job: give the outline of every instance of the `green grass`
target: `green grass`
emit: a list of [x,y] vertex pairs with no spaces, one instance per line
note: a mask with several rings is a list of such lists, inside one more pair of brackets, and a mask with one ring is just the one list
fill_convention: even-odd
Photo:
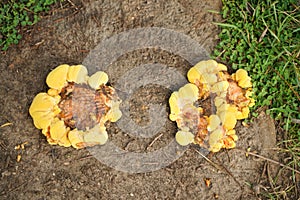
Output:
[[57,2],[57,0],[11,0],[7,1],[0,2],[0,48],[5,51],[9,46],[13,44],[17,44],[22,37],[20,33],[20,27],[25,26],[31,26],[39,21],[39,13],[44,11],[48,11],[51,5]]
[[[222,29],[220,36],[220,42],[217,46],[213,56],[218,59],[231,65],[233,69],[243,68],[248,71],[253,81],[256,104],[253,110],[263,107],[267,107],[267,113],[277,120],[285,131],[292,135],[300,140],[300,128],[299,124],[292,122],[296,119],[300,119],[300,52],[300,8],[297,4],[297,0],[276,1],[270,0],[261,1],[257,0],[231,0],[233,1],[223,0],[222,16],[226,20],[221,23],[217,23]],[[255,111],[252,115],[256,116]]]
[[[255,112],[261,107],[267,108],[267,113],[271,115],[277,121],[278,129],[277,134],[285,134],[289,137],[284,141],[280,141],[279,144],[281,151],[288,154],[289,160],[286,164],[294,168],[299,170],[300,166],[300,125],[299,123],[300,115],[300,10],[298,0],[278,0],[280,1],[268,0],[261,1],[259,0],[222,0],[223,4],[221,13],[223,18],[223,22],[217,23],[222,30],[219,35],[220,41],[215,50],[213,57],[218,60],[230,65],[235,70],[239,68],[247,69],[253,81],[253,88],[256,104],[252,111],[254,118],[258,113]],[[268,193],[261,195],[269,199],[284,199],[286,194],[295,195],[296,189],[295,171],[292,175],[294,185],[287,187],[282,186]]]

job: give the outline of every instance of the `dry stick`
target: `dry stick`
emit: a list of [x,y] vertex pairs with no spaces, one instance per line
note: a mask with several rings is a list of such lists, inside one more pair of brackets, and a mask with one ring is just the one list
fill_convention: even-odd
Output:
[[162,132],[161,134],[154,138],[152,142],[150,143],[146,149],[150,148],[159,138],[163,136]]
[[78,7],[70,0],[66,0],[74,7],[75,7],[76,10],[78,10]]
[[229,170],[225,167],[223,165],[221,166],[215,163],[210,160],[200,152],[198,150],[194,149],[197,153],[203,157],[207,162],[209,162],[212,166],[221,171],[224,171],[234,179],[234,180],[240,187],[242,190],[242,186],[241,185]]
[[198,150],[194,149],[199,155],[200,155],[208,162],[214,167],[217,169],[222,171],[222,168],[218,165],[210,160],[200,152]]
[[256,154],[255,153],[246,151],[241,149],[236,149],[242,151],[243,151],[249,155],[256,156],[254,157],[260,158],[266,160],[275,164],[277,164],[290,170],[295,172],[296,173],[300,174],[300,171],[297,170],[292,168],[277,161],[273,160],[269,158],[267,158],[263,156]]

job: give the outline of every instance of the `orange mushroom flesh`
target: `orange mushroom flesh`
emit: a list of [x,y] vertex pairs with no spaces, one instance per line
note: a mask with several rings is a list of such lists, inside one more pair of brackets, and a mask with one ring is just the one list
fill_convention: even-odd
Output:
[[103,72],[97,72],[90,77],[88,77],[86,68],[81,65],[72,66],[66,65],[60,65],[48,74],[46,81],[50,88],[47,93],[39,93],[34,99],[30,107],[29,112],[33,119],[35,127],[42,130],[42,132],[47,138],[48,143],[67,147],[72,146],[77,149],[100,144],[104,144],[108,138],[105,126],[106,121],[117,121],[121,116],[121,112],[119,108],[120,101],[113,88],[106,85],[108,78],[107,74]]
[[[177,91],[171,95],[170,102],[171,112],[170,119],[177,122],[179,130],[175,137],[179,144],[194,143],[206,148],[213,152],[217,152],[224,148],[234,148],[238,138],[234,129],[238,120],[244,119],[249,116],[250,109],[248,108],[254,106],[254,99],[251,98],[252,92],[252,86],[251,79],[246,71],[242,69],[231,75],[227,71],[227,67],[213,60],[209,60],[205,61],[202,61],[197,64],[188,71],[187,76],[190,83],[188,84],[194,84],[198,89],[198,96],[197,100],[191,97],[191,101],[183,106],[181,102],[183,102],[184,96],[179,96]],[[213,105],[207,106],[203,106],[198,104],[209,97],[212,98]],[[215,112],[205,116],[206,110],[215,110]],[[192,141],[190,132],[194,135],[194,139]],[[187,98],[190,94],[186,96]]]

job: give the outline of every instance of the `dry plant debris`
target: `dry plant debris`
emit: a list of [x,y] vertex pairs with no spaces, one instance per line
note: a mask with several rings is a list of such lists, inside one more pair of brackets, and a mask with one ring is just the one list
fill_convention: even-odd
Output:
[[106,143],[108,137],[105,125],[107,121],[115,122],[120,118],[122,114],[118,107],[121,102],[113,88],[106,85],[108,81],[108,76],[105,72],[99,71],[89,77],[86,67],[82,65],[71,66],[64,64],[59,66],[49,73],[46,79],[46,83],[50,88],[47,93],[40,93],[35,96],[29,110],[30,115],[32,116],[35,127],[42,130],[42,132],[46,137],[49,144],[55,145],[57,144],[61,146],[68,147],[72,146],[77,149]]
[[248,117],[250,112],[249,107],[254,106],[254,100],[252,97],[252,86],[251,79],[246,71],[242,69],[237,70],[234,74],[230,75],[227,71],[226,66],[213,60],[202,61],[197,64],[188,71],[187,76],[190,83],[186,84],[177,91],[171,94],[169,101],[171,112],[169,117],[172,121],[176,121],[179,130],[176,134],[176,141],[181,145],[186,145],[194,143],[208,149],[213,152],[217,152],[224,148],[235,148],[238,137],[234,129],[238,120],[244,119]]

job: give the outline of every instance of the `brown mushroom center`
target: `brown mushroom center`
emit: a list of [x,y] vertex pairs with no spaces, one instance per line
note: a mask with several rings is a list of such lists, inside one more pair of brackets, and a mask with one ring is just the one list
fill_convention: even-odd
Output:
[[64,120],[65,124],[72,129],[76,128],[79,130],[84,130],[93,128],[96,124],[100,122],[101,120],[107,113],[111,108],[105,104],[110,100],[109,96],[113,93],[112,88],[104,85],[101,86],[100,89],[96,90],[92,88],[87,84],[77,84],[72,82],[62,89],[60,94],[61,100],[58,105],[61,110],[58,116],[60,119]]

